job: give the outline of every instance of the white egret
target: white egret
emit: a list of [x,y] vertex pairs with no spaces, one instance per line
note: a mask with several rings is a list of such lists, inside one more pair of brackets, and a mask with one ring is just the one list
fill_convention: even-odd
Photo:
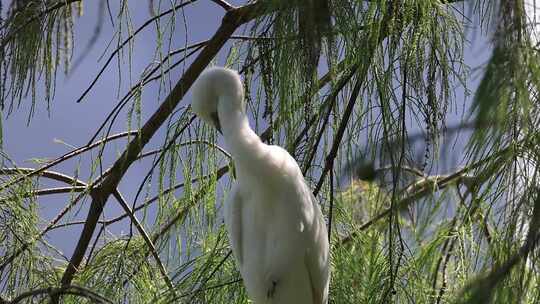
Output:
[[327,304],[329,279],[329,245],[325,222],[321,211],[296,162],[287,151],[278,146],[264,144],[250,127],[245,111],[243,88],[240,77],[236,71],[223,68],[211,68],[202,73],[193,87],[192,110],[203,120],[214,125],[223,135],[226,145],[235,162],[236,180],[225,203],[225,222],[234,256],[249,296],[256,304]]

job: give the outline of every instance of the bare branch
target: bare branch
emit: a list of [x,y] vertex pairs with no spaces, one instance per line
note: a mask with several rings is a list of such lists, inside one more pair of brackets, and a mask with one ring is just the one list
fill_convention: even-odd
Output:
[[87,187],[87,184],[73,177],[58,172],[52,171],[48,171],[42,170],[37,173],[33,173],[39,170],[31,168],[0,168],[0,175],[9,175],[24,174],[25,179],[26,178],[33,175],[30,174],[38,174],[47,178],[66,183],[71,185],[78,186]]
[[[128,136],[132,135],[136,135],[139,131],[128,131],[113,135],[94,143],[74,150],[67,153],[59,157],[45,165],[37,169],[31,169],[30,171],[26,171],[24,175],[19,177],[14,180],[0,186],[0,191],[5,189],[15,184],[20,182],[25,179],[31,177],[35,175],[40,175],[44,171],[54,166],[71,158],[81,154],[94,148],[109,141]],[[16,168],[17,170],[21,170],[21,168]]]
[[[312,148],[312,152],[304,164],[303,173],[305,176],[309,169],[314,158],[317,153],[318,147],[325,131],[326,131],[330,116],[335,103],[337,102],[339,93],[345,86],[354,75],[357,71],[357,67],[355,65],[348,73],[341,78],[332,93],[328,96],[324,102],[324,105],[328,105],[325,117],[324,117],[322,125],[320,128]],[[310,126],[306,126],[303,131],[299,134],[295,143],[295,148],[299,143],[300,139],[307,134]],[[311,125],[316,122],[318,116],[315,114],[311,121]]]
[[210,0],[221,7],[227,11],[231,11],[232,10],[236,8],[227,2],[223,0]]

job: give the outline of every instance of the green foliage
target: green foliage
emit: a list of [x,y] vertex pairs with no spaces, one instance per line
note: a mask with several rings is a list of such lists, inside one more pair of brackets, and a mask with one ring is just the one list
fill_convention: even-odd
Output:
[[[36,184],[30,179],[24,179],[13,187],[3,190],[0,196],[0,251],[2,255],[0,259],[0,267],[1,279],[7,296],[16,296],[20,290],[24,290],[31,286],[49,286],[55,283],[54,268],[55,262],[50,255],[49,248],[40,244],[32,241],[39,232],[40,221],[37,203],[34,196],[29,195],[36,189]],[[19,177],[23,174],[15,172],[15,174],[1,180],[5,183]],[[23,245],[26,249],[22,254],[15,256],[16,253]],[[40,241],[43,245],[47,245],[45,241]]]
[[[239,35],[223,37],[231,48],[206,59],[238,69],[243,77],[251,123],[265,142],[282,145],[294,156],[314,190],[331,227],[332,279],[330,289],[330,303],[535,303],[539,302],[537,207],[539,143],[538,93],[540,59],[523,1],[472,1],[470,6],[448,1],[263,1],[257,16]],[[185,86],[192,55],[207,56],[214,44],[205,42],[173,49],[177,36],[189,36],[189,11],[184,8],[199,3],[182,1],[152,1],[148,20],[135,29],[128,0],[122,0],[113,15],[115,48],[96,76],[96,82],[113,60],[117,60],[118,74],[118,102],[87,144],[55,160],[36,161],[36,170],[19,168],[6,159],[1,172],[0,197],[0,303],[26,295],[21,302],[46,301],[59,290],[63,303],[89,303],[103,298],[114,303],[249,303],[223,227],[223,204],[234,178],[234,164],[213,131],[193,116],[185,102],[175,109],[160,109],[154,116],[168,114],[162,139],[134,137],[153,122],[145,112],[147,86],[156,86],[160,102],[171,93],[180,76]],[[54,96],[56,70],[63,65],[69,72],[75,11],[84,5],[79,1],[13,0],[1,28],[2,49],[0,99],[4,114],[22,107],[33,114],[36,101],[43,97],[48,104]],[[137,190],[125,199],[116,183],[79,266],[68,290],[61,287],[70,258],[57,250],[52,230],[72,233],[75,247],[91,201],[95,201],[104,180],[109,176],[110,156],[119,156],[128,138],[145,149],[130,156],[146,165]],[[470,68],[464,63],[463,52],[468,43],[465,29],[474,27],[493,32],[493,52],[472,101],[473,136],[459,138],[468,143],[467,155],[458,155],[462,168],[443,169],[452,131],[445,120],[469,105],[455,97],[457,86],[469,94]],[[137,35],[150,26],[155,32],[155,54],[137,78],[131,68]],[[61,193],[65,206],[53,217],[44,216],[41,196]],[[72,177],[50,169],[61,164],[72,169]],[[110,206],[117,204],[124,208],[112,217]],[[128,92],[121,92],[121,81],[129,82]],[[129,129],[128,133],[110,134],[116,128]],[[425,140],[419,157],[417,139]],[[94,86],[94,82],[81,95],[80,102]],[[155,151],[143,146],[152,139]],[[79,157],[74,166],[67,160]],[[106,1],[99,3],[103,15]]]
[[[72,3],[79,1],[16,0],[11,2],[7,19],[3,22],[1,31],[2,39],[2,54],[0,61],[0,76],[2,80],[0,88],[0,107],[9,113],[20,106],[23,99],[31,99],[31,104],[29,108],[29,121],[34,112],[37,99],[43,98],[47,103],[47,110],[54,94],[56,74],[59,66],[63,64],[67,73],[71,56],[73,33],[73,18],[77,5]],[[43,90],[40,90],[40,83],[43,83]]]

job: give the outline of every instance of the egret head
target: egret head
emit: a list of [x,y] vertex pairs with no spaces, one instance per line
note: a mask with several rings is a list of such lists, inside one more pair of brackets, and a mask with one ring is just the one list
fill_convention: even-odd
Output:
[[221,132],[221,125],[218,113],[218,106],[229,111],[239,111],[244,112],[245,108],[243,94],[243,86],[239,74],[233,70],[219,67],[215,67],[206,70],[202,73],[193,85],[193,90],[192,111],[196,114],[204,121],[213,125]]

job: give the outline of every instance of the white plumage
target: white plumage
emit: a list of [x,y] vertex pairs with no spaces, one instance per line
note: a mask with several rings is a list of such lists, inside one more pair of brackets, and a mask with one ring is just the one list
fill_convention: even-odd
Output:
[[192,109],[203,120],[214,125],[223,134],[226,146],[234,159],[237,179],[225,203],[225,221],[234,256],[250,298],[258,304],[327,304],[329,277],[329,246],[326,227],[321,211],[295,160],[281,147],[264,144],[250,127],[245,111],[242,82],[236,71],[222,68],[211,68],[202,73],[194,85]]

